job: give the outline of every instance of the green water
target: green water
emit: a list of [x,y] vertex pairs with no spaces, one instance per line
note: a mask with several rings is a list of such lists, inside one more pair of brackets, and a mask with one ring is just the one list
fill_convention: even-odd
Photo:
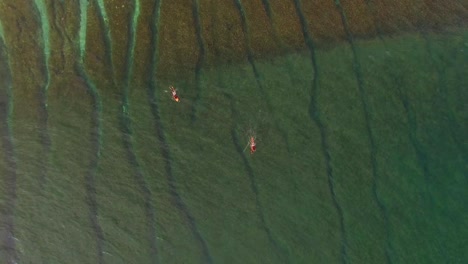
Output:
[[[140,62],[135,60],[125,76],[114,75],[114,67],[119,69],[119,59],[111,58],[112,75],[102,76],[86,58],[86,25],[78,31],[76,77],[63,76],[47,61],[54,56],[54,41],[44,43],[43,51],[47,56],[43,86],[15,87],[13,79],[20,75],[29,80],[39,79],[34,70],[18,73],[12,46],[5,45],[5,25],[0,25],[0,112],[2,141],[0,147],[0,221],[0,261],[25,263],[465,263],[468,258],[468,187],[468,31],[463,27],[435,33],[404,33],[365,40],[357,39],[324,47],[285,52],[280,55],[249,60],[246,56],[237,62],[177,72],[161,77],[154,73],[148,85],[137,79]],[[253,155],[244,149],[252,135],[257,139],[257,150]],[[182,102],[172,102],[168,88],[171,84],[177,87]],[[154,68],[159,71],[177,68],[179,61],[174,61]],[[43,1],[37,1],[39,17],[46,19]],[[132,60],[136,41],[129,39]]]
[[[155,229],[157,253],[160,263],[197,263],[206,261],[200,241],[194,233],[196,228],[214,263],[335,263],[341,261],[344,247],[347,260],[353,263],[385,263],[388,256],[394,263],[462,263],[466,257],[467,188],[466,138],[467,126],[467,34],[462,31],[443,35],[411,35],[356,43],[373,143],[371,148],[362,101],[353,67],[353,59],[350,47],[344,44],[326,51],[317,50],[318,76],[316,102],[327,143],[325,155],[320,129],[309,115],[313,69],[308,54],[294,54],[256,62],[260,78],[257,82],[248,63],[201,71],[201,82],[204,95],[199,103],[196,123],[190,119],[193,79],[174,81],[182,99],[178,105],[161,89],[157,92],[162,123],[170,153],[170,160],[162,156],[154,126],[154,120],[143,90],[134,90],[129,97],[129,114],[133,129],[133,143],[139,166],[151,194],[149,200],[139,186],[134,166],[127,157],[119,124],[119,101],[110,94],[102,96],[102,150],[95,183],[99,222],[103,232],[103,258],[106,263],[147,263],[151,254],[149,229]],[[91,145],[89,141],[91,109],[86,101],[61,97],[49,101],[51,149],[50,160],[43,189],[39,188],[38,175],[41,165],[40,147],[35,139],[36,124],[21,120],[13,120],[18,179],[15,218],[15,236],[20,263],[93,263],[96,259],[96,239],[89,221],[84,178],[88,167]],[[258,138],[258,151],[253,155],[242,151],[251,130]],[[169,162],[175,187],[184,205],[182,209],[171,193],[165,168]],[[328,156],[336,202],[341,212],[334,205],[328,178],[326,154]],[[145,207],[150,202],[154,210],[154,221],[149,221]],[[188,213],[196,224],[189,224]]]

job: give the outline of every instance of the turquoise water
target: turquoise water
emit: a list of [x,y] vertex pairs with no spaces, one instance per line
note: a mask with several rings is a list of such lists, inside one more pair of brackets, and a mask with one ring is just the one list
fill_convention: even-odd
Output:
[[[189,68],[179,52],[166,53],[165,30],[171,21],[163,10],[157,32],[142,40],[137,33],[139,13],[128,16],[128,35],[114,33],[121,25],[113,27],[102,35],[93,31],[96,18],[93,12],[100,9],[103,23],[111,19],[113,11],[102,12],[103,1],[81,2],[79,15],[60,20],[68,8],[57,3],[41,6],[45,2],[37,0],[37,16],[26,17],[19,28],[2,10],[0,34],[0,117],[1,121],[0,258],[5,263],[465,263],[467,258],[468,178],[468,107],[468,30],[462,26],[434,32],[401,32],[392,36],[380,35],[365,39],[350,36],[341,42],[317,46],[302,16],[297,17],[305,40],[303,48],[261,57],[248,49],[236,61],[228,62],[220,53],[228,37],[218,36],[218,44],[206,44],[206,58],[197,60]],[[180,104],[170,99],[169,85],[175,85],[181,98]],[[245,148],[251,136],[256,137],[257,151],[252,155]],[[14,42],[16,36],[34,36],[39,41]],[[104,43],[94,46],[96,36],[101,36]],[[32,8],[17,6],[21,14]],[[213,48],[219,56],[209,57]],[[176,47],[191,45],[181,42]]]

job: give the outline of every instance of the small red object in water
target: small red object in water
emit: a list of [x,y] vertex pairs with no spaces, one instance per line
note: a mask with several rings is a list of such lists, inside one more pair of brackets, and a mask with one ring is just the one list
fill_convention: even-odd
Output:
[[256,146],[255,139],[254,137],[250,137],[249,146],[250,144],[250,151],[252,155],[256,150]]
[[178,94],[177,96],[177,92],[176,89],[172,86],[170,86],[171,94],[174,101],[179,102],[180,100]]

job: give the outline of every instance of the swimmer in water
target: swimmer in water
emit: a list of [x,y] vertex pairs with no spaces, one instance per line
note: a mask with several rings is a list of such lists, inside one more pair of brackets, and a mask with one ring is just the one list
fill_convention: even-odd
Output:
[[256,150],[256,146],[255,137],[251,136],[250,137],[249,141],[247,145],[244,150],[244,152],[246,148],[247,149],[249,146],[250,148],[250,153],[253,154]]
[[250,137],[249,143],[250,147],[250,151],[252,155],[256,150],[256,144],[255,139],[254,137]]
[[170,86],[171,96],[172,94],[172,99],[177,102],[181,101],[180,100],[179,95],[178,97],[176,89],[172,86]]

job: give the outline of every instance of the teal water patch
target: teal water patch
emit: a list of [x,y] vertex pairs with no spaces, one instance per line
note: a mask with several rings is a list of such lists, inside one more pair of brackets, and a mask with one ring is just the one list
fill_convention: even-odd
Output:
[[1,38],[3,42],[5,42],[4,33],[3,26],[0,20],[0,38]]
[[42,33],[43,47],[46,61],[47,69],[50,55],[50,28],[49,21],[47,13],[47,11],[44,0],[35,0],[35,4],[37,9],[38,9],[40,17],[40,21],[42,30]]
[[128,87],[130,81],[130,77],[133,71],[134,59],[135,48],[136,40],[136,36],[138,21],[138,19],[140,15],[140,2],[139,0],[135,0],[135,5],[131,21],[130,28],[130,41],[128,50],[127,67],[128,67],[126,80],[127,84],[126,87]]
[[108,18],[104,2],[103,0],[98,0],[97,2],[101,13],[104,21],[107,25],[109,21]]
[[86,48],[86,41],[87,21],[87,16],[88,0],[80,0],[80,17],[79,38],[79,52],[81,61],[83,64]]
[[112,57],[113,52],[113,48],[111,34],[109,25],[109,21],[105,5],[103,0],[98,0],[97,2],[98,4],[101,22],[103,27],[104,35],[104,40],[105,46],[107,50],[106,53],[110,66],[113,78],[114,85],[116,83],[115,76],[114,68],[113,55]]

